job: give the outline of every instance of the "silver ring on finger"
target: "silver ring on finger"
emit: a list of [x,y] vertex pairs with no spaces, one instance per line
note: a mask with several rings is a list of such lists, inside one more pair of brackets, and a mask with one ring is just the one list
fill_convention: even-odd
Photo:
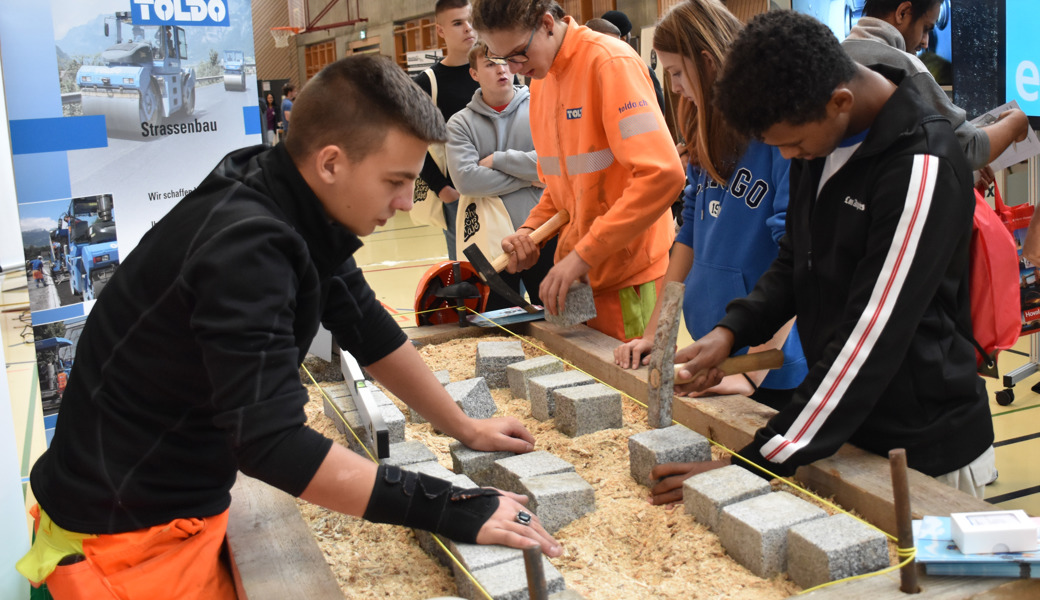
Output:
[[532,519],[532,515],[526,511],[520,510],[517,514],[515,520],[520,524],[526,526],[530,526]]

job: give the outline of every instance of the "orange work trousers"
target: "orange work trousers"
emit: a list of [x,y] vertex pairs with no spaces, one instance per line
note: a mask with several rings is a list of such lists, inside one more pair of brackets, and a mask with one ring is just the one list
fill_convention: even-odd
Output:
[[45,581],[54,600],[238,600],[230,572],[221,558],[221,551],[227,528],[228,510],[212,517],[179,519],[146,529],[118,534],[104,534],[83,540],[84,561],[68,565],[58,566]]

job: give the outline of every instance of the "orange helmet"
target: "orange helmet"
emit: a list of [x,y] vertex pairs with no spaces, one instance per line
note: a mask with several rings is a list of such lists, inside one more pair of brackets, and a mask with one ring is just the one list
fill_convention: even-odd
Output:
[[415,299],[416,323],[420,326],[459,322],[458,311],[449,309],[461,301],[468,308],[479,313],[484,312],[490,291],[488,286],[480,278],[477,272],[470,263],[461,261],[446,261],[432,266],[424,273],[417,287]]

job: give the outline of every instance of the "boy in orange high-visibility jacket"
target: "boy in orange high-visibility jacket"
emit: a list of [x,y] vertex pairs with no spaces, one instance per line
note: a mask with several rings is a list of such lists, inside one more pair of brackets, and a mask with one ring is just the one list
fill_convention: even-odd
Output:
[[512,272],[531,267],[540,253],[528,234],[562,209],[567,209],[571,219],[560,231],[554,266],[542,282],[539,293],[548,313],[557,315],[564,306],[564,297],[572,282],[586,278],[593,288],[597,317],[587,325],[623,341],[641,336],[651,315],[668,262],[668,253],[674,237],[670,207],[685,183],[683,170],[660,109],[645,65],[630,46],[576,24],[553,0],[478,0],[473,3],[474,26],[488,46],[489,59],[510,65],[511,71],[533,79],[530,118],[541,180],[548,186],[522,228],[502,241],[503,249],[511,255],[508,269]]

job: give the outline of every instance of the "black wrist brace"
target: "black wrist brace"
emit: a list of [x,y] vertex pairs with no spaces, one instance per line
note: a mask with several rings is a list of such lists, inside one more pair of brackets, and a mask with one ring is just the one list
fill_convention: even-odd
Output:
[[453,486],[450,482],[430,476],[403,470],[395,466],[379,465],[377,472],[375,484],[363,518],[372,522],[402,525],[444,535],[455,541],[465,543],[475,543],[477,533],[498,507],[500,492],[489,488],[464,489]]

